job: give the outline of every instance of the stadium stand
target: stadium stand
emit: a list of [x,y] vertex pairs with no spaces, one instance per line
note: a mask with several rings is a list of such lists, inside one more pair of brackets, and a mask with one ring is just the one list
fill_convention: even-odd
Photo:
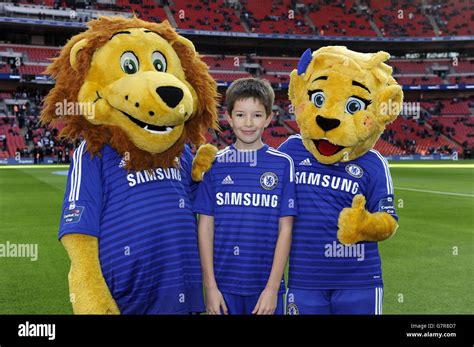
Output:
[[[473,34],[474,2],[466,0],[429,0],[416,2],[407,0],[348,0],[342,1],[314,0],[207,0],[188,2],[184,0],[163,1],[149,0],[118,0],[94,2],[47,0],[30,0],[7,4],[3,9],[8,16],[83,22],[100,14],[120,13],[126,16],[136,15],[146,20],[155,21],[168,20],[180,29],[194,29],[208,31],[336,36],[405,37],[464,35]],[[446,97],[407,93],[409,101],[420,104],[422,116],[414,120],[412,114],[401,117],[388,127],[375,147],[385,155],[420,153],[447,153],[469,149],[474,145],[473,111],[474,101],[472,96]],[[297,65],[299,57],[295,56],[249,54],[244,50],[236,55],[214,49],[212,54],[204,54],[204,61],[209,65],[212,76],[218,81],[221,94],[225,94],[225,86],[238,78],[254,76],[267,79],[276,87],[275,120],[263,135],[266,142],[275,147],[298,130],[286,93],[289,74]],[[46,85],[36,91],[28,91],[0,88],[0,138],[3,142],[0,158],[15,155],[19,150],[23,156],[39,156],[38,147],[46,143],[54,155],[61,151],[63,161],[66,153],[73,149],[73,144],[63,144],[58,136],[59,129],[44,129],[37,122],[42,97],[50,86]],[[474,80],[474,59],[463,55],[436,57],[425,56],[405,58],[395,57],[389,62],[399,83],[406,86],[441,86],[447,84],[472,84]],[[43,74],[48,62],[59,53],[60,47],[18,43],[0,42],[0,73],[17,74],[24,79],[32,79]],[[220,121],[221,131],[207,134],[206,139],[220,148],[233,142],[233,134],[226,121]],[[77,12],[75,17],[68,16],[71,10]],[[22,110],[23,104],[28,105],[28,110]],[[221,107],[221,120],[225,108]],[[245,67],[250,62],[252,69]]]

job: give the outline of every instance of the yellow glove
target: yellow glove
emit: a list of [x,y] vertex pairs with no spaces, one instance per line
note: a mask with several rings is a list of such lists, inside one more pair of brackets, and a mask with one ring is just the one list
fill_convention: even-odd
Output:
[[347,246],[361,241],[371,241],[375,242],[382,241],[392,236],[396,231],[398,227],[398,223],[390,214],[383,212],[370,213],[365,209],[366,199],[361,193],[353,197],[352,208],[344,208],[339,215],[338,224],[338,232],[337,236],[339,241]]
[[205,144],[200,146],[193,161],[192,166],[192,180],[196,182],[202,181],[203,174],[209,171],[215,158],[218,149],[214,146],[210,144]]

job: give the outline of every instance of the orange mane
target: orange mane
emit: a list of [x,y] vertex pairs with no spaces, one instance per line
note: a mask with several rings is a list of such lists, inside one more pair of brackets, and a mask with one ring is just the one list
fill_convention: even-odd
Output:
[[[167,21],[160,23],[151,23],[135,18],[127,19],[120,17],[101,17],[88,23],[88,30],[71,38],[64,47],[60,54],[46,70],[56,81],[55,87],[50,91],[44,101],[44,107],[41,113],[41,120],[43,124],[55,124],[59,119],[66,124],[60,136],[75,140],[81,135],[87,140],[87,150],[93,155],[98,154],[105,144],[109,144],[122,155],[128,154],[127,169],[140,170],[172,166],[175,157],[180,156],[183,149],[184,143],[188,142],[197,146],[205,142],[204,134],[210,128],[217,128],[217,95],[216,83],[209,73],[207,65],[191,49],[177,41],[178,34]],[[69,102],[78,102],[77,97],[89,69],[94,52],[106,44],[111,36],[116,32],[131,28],[146,28],[158,33],[171,44],[179,58],[187,80],[194,88],[198,97],[197,108],[191,118],[186,122],[182,136],[173,146],[163,153],[153,154],[136,147],[124,132],[118,127],[106,125],[95,125],[87,121],[83,116],[77,115],[56,116],[56,103]],[[72,68],[69,59],[72,47],[81,39],[87,39],[87,45],[77,53],[77,71]]]

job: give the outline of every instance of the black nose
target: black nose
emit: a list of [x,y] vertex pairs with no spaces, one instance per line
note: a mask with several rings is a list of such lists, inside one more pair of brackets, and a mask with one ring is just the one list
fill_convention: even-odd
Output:
[[156,90],[157,93],[166,104],[168,107],[173,108],[177,106],[180,102],[182,99],[184,94],[182,90],[179,88],[174,87],[170,86],[165,86],[163,87],[158,87]]
[[333,129],[339,126],[340,124],[340,120],[336,119],[328,118],[323,117],[318,115],[316,118],[316,122],[324,131],[328,131]]

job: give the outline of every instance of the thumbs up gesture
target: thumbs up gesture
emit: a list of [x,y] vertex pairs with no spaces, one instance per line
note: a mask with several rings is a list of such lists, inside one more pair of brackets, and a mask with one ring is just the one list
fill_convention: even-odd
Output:
[[338,224],[338,231],[337,236],[339,241],[344,244],[347,245],[353,244],[364,240],[363,231],[363,225],[370,217],[370,213],[365,208],[366,200],[363,194],[354,195],[351,208],[344,208],[339,215]]
[[397,221],[389,214],[385,212],[380,212],[370,213],[365,208],[366,200],[364,196],[360,194],[353,197],[352,208],[344,208],[339,215],[338,224],[338,231],[337,236],[339,241],[343,244],[348,245],[363,241],[369,241],[376,242],[385,240],[391,237],[396,231],[398,227]]

